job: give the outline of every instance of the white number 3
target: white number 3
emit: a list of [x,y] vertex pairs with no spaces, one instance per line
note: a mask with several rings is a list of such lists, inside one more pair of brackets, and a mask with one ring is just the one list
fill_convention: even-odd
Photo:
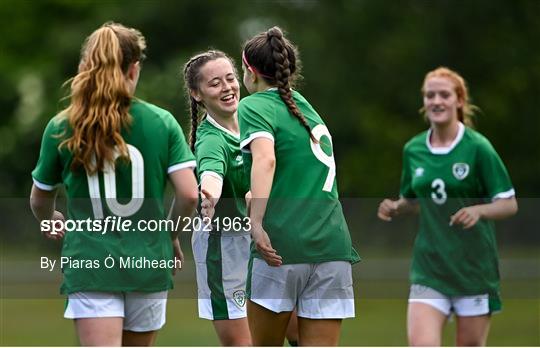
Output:
[[310,142],[312,151],[317,159],[330,169],[327,176],[322,190],[327,192],[331,192],[333,186],[336,173],[336,169],[333,152],[329,155],[324,152],[321,147],[320,141],[323,136],[327,136],[330,142],[330,146],[332,146],[332,139],[328,129],[325,125],[320,124],[312,129],[312,133],[319,142],[315,144],[311,139]]
[[438,178],[432,181],[431,188],[435,190],[435,191],[430,194],[432,198],[435,203],[441,205],[445,203],[447,199],[447,194],[445,190],[445,184],[443,180],[439,178]]

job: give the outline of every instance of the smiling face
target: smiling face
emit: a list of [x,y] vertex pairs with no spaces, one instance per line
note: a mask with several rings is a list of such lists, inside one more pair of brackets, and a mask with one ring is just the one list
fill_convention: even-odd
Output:
[[437,125],[450,124],[458,121],[458,109],[462,107],[463,103],[458,96],[455,91],[456,88],[453,82],[447,78],[434,76],[426,80],[423,90],[423,100],[425,112],[428,119],[432,125],[437,124]]
[[240,96],[239,89],[239,84],[233,67],[228,59],[224,58],[219,58],[208,62],[200,68],[199,90],[192,90],[191,94],[196,101],[202,103],[210,115],[214,117],[219,117],[226,118],[231,117],[236,113]]

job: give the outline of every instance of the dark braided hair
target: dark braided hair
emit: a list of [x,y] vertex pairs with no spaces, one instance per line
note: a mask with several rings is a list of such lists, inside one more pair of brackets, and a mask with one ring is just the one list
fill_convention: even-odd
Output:
[[299,75],[299,63],[298,52],[295,46],[283,36],[282,30],[279,27],[275,26],[265,32],[258,34],[246,43],[244,47],[244,52],[247,62],[257,70],[262,78],[269,84],[276,86],[281,98],[293,116],[296,117],[308,133],[312,141],[318,143],[311,131],[306,119],[293,99],[291,89],[296,79]]
[[210,61],[222,58],[229,60],[236,76],[237,73],[233,59],[223,52],[218,50],[210,50],[199,54],[198,54],[190,58],[183,68],[184,84],[188,98],[191,120],[191,126],[189,140],[190,147],[193,152],[195,151],[196,136],[196,132],[201,119],[202,113],[199,112],[199,105],[204,111],[204,105],[196,100],[191,94],[192,91],[198,91],[201,77],[200,72],[203,66]]

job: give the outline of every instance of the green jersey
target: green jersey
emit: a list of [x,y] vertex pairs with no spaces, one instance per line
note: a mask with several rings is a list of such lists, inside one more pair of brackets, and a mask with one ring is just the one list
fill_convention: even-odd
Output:
[[[322,119],[304,97],[296,91],[292,92],[294,100],[305,117],[318,143],[312,142],[308,134],[297,118],[292,116],[276,89],[271,89],[266,91],[255,93],[241,100],[238,111],[241,134],[241,148],[246,152],[245,161],[246,168],[250,171],[252,161],[249,152],[249,143],[255,139],[261,137],[273,140],[276,162],[272,188],[269,197],[263,225],[269,235],[272,245],[282,257],[284,264],[305,263],[317,263],[331,261],[344,261],[355,262],[359,261],[359,256],[353,248],[348,228],[339,199],[335,177],[336,173],[331,136]],[[256,251],[252,250],[252,256],[259,257]]]
[[430,287],[448,296],[476,295],[486,293],[496,298],[498,293],[499,283],[498,260],[493,222],[480,219],[475,226],[466,230],[459,226],[449,226],[450,217],[463,207],[486,203],[494,199],[511,197],[515,194],[508,174],[500,158],[490,143],[484,136],[460,123],[458,135],[451,146],[447,148],[432,148],[429,142],[431,131],[426,131],[414,137],[404,147],[400,195],[412,199],[418,198],[420,206],[420,226],[415,242],[411,270],[411,282]]
[[[244,217],[246,213],[245,195],[249,190],[249,181],[243,166],[243,158],[240,149],[240,137],[220,125],[208,114],[197,130],[197,140],[195,148],[199,180],[201,181],[204,176],[209,175],[215,177],[222,182],[222,192],[220,200],[216,207],[215,218],[233,217],[237,216]],[[234,199],[235,205],[231,204]]]
[[[178,123],[170,113],[151,104],[138,100],[133,100],[130,110],[132,121],[130,128],[122,131],[122,135],[128,147],[131,161],[117,160],[114,164],[106,163],[104,170],[90,176],[83,168],[73,171],[69,168],[74,157],[65,147],[59,148],[59,144],[72,134],[67,117],[61,114],[53,118],[46,127],[43,137],[39,160],[32,174],[36,187],[45,190],[52,190],[59,184],[64,184],[67,197],[67,219],[78,221],[91,220],[93,225],[82,224],[78,230],[67,232],[63,240],[62,255],[64,279],[61,289],[62,294],[80,291],[132,291],[155,292],[172,288],[172,273],[170,267],[165,268],[163,262],[172,260],[173,255],[170,237],[167,226],[157,229],[143,223],[166,218],[163,201],[168,174],[179,169],[195,167],[196,163]],[[112,217],[119,217],[132,222],[128,229],[112,225]],[[104,227],[106,221],[110,223],[108,232]],[[101,227],[96,228],[96,222],[102,222]]]

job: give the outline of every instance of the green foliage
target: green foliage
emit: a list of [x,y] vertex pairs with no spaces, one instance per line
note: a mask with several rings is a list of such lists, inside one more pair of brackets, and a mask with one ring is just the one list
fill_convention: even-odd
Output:
[[137,96],[171,110],[187,133],[188,115],[180,72],[181,67],[189,56],[212,47],[226,51],[240,63],[241,44],[249,36],[272,25],[281,25],[299,47],[303,61],[304,82],[299,87],[325,119],[333,135],[340,191],[344,197],[375,197],[396,196],[399,184],[401,149],[405,141],[427,127],[418,112],[421,103],[419,91],[425,72],[440,65],[447,65],[462,73],[468,82],[473,100],[483,111],[477,118],[477,129],[490,139],[506,164],[520,197],[536,197],[540,191],[540,160],[538,102],[540,79],[540,19],[540,2],[536,0],[484,0],[471,2],[443,0],[430,1],[412,0],[398,2],[349,0],[333,1],[300,0],[286,1],[169,1],[5,0],[0,2],[0,89],[0,105],[3,115],[0,119],[0,197],[27,197],[31,183],[30,173],[37,160],[41,135],[47,121],[67,104],[60,99],[68,93],[61,85],[76,73],[81,45],[86,36],[103,23],[112,20],[140,29],[146,37],[149,49],[138,90]]

